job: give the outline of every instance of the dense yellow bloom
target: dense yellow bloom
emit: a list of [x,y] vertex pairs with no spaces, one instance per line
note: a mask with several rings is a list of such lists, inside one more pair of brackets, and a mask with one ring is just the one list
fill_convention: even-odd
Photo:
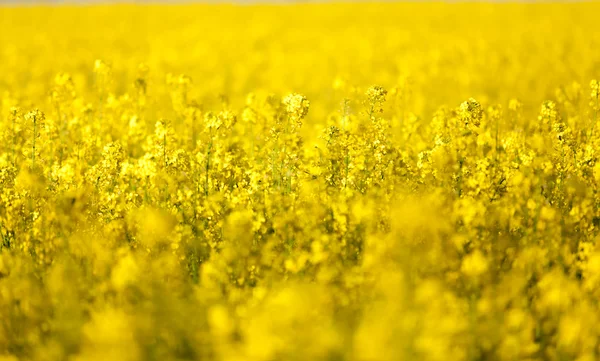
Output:
[[389,3],[274,6],[177,5],[0,8],[0,360],[37,360],[263,360],[596,360],[600,352],[600,187],[599,83],[600,59],[599,4],[393,4]]

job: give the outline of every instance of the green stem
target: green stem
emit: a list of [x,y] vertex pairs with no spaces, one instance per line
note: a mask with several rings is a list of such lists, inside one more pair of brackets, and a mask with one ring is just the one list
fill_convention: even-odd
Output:
[[36,148],[37,128],[37,117],[35,114],[33,117],[33,133],[32,152],[32,169],[35,169],[35,154]]
[[211,139],[208,145],[207,152],[207,158],[205,172],[205,196],[208,197],[209,191],[209,180],[210,160],[212,148],[212,133],[211,135]]
[[462,182],[463,168],[463,164],[464,160],[461,158],[459,158],[459,173],[457,181],[457,187],[458,197],[460,198],[462,195]]
[[345,177],[344,188],[346,188],[348,183],[349,165],[349,156],[348,151],[346,148],[345,163]]
[[166,142],[167,144],[166,135],[166,131],[163,137],[163,153],[164,163],[165,169],[167,166],[167,157]]

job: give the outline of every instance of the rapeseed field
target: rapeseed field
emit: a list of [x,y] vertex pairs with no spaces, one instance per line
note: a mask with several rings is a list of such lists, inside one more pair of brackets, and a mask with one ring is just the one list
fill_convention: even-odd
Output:
[[2,7],[0,17],[0,361],[66,361],[221,360],[225,361],[544,360],[600,360],[600,62],[600,3],[552,4],[433,3],[337,4],[298,5],[127,5]]

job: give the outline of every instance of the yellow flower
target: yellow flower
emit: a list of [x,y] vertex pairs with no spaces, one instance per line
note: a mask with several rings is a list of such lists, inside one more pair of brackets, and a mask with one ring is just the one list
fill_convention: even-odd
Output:
[[476,250],[466,256],[465,256],[462,262],[461,267],[461,271],[466,275],[470,277],[477,277],[483,274],[488,271],[489,265],[488,261],[481,251]]

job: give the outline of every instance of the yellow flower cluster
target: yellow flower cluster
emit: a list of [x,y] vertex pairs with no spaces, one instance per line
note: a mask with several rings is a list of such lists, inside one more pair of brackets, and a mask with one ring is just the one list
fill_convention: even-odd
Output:
[[598,3],[548,4],[415,4],[334,4],[275,6],[177,5],[0,8],[0,360],[71,361],[112,360],[226,360],[233,361],[312,360],[380,361],[385,360],[598,360],[600,356],[600,156]]

